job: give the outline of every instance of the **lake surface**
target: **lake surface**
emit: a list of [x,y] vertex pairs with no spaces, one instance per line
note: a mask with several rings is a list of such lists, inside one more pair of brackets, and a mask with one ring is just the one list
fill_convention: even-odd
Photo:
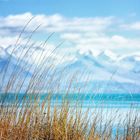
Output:
[[[67,100],[68,101],[71,108],[75,108],[75,105],[79,105],[80,108],[82,104],[82,110],[84,114],[85,114],[88,108],[90,108],[90,111],[88,115],[90,117],[94,111],[94,115],[102,113],[98,116],[103,116],[102,121],[104,123],[109,122],[107,121],[113,120],[113,126],[114,130],[118,123],[121,124],[123,124],[129,114],[130,115],[135,119],[135,116],[140,117],[140,94],[131,94],[133,95],[127,94],[82,94],[76,94],[72,93],[74,94],[67,94],[69,95],[61,94],[55,94],[51,95],[51,107],[57,106],[58,108],[62,105],[63,99]],[[5,98],[5,94],[0,94],[0,98],[1,104],[4,99],[4,105],[9,106],[15,103],[15,100],[18,100],[19,105],[22,105],[22,99],[24,98],[24,94],[18,94],[17,98],[12,92],[11,94],[9,93]],[[39,101],[40,105],[45,99],[47,103],[47,101],[46,98],[49,97],[48,94],[39,94]],[[26,96],[27,98],[25,99],[29,100],[30,97],[30,102],[34,102],[34,95],[31,94]]]
[[[63,94],[55,94],[51,95],[51,105],[57,104],[58,106],[62,104],[63,99],[67,100],[69,102],[70,106],[74,106],[77,100],[80,106],[82,103],[82,107],[85,108],[89,107],[92,108],[128,108],[140,108],[140,94],[106,94],[108,93],[102,94],[78,94],[74,93],[72,94],[67,94],[69,95]],[[24,94],[18,94],[16,97],[14,93],[10,93],[6,95],[6,97],[5,98],[5,94],[0,94],[0,101],[4,100],[5,104],[7,104],[8,102],[9,105],[14,103],[17,99],[19,103],[21,102],[22,104],[22,99],[24,98]],[[40,94],[38,95],[40,102],[41,102],[47,98],[48,96],[48,94]],[[34,95],[30,94],[31,95],[27,95],[26,98],[28,101],[29,97],[33,103],[34,101]]]

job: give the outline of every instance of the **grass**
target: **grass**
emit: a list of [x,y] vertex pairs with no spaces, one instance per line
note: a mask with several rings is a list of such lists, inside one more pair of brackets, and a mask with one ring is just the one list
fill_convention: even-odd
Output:
[[[112,118],[103,125],[103,118],[105,117],[102,111],[103,110],[90,113],[90,109],[87,109],[83,114],[82,104],[77,100],[73,108],[70,102],[64,98],[61,105],[58,106],[57,102],[52,106],[52,102],[51,98],[53,94],[60,91],[62,82],[64,77],[67,77],[66,82],[66,88],[65,93],[66,97],[69,93],[76,91],[80,94],[81,89],[72,83],[76,82],[76,78],[77,72],[71,77],[67,76],[67,74],[64,69],[61,72],[61,76],[59,77],[56,76],[56,72],[55,65],[49,63],[50,56],[55,55],[59,47],[59,45],[47,55],[42,53],[37,60],[38,61],[36,65],[32,64],[28,65],[28,63],[23,61],[25,58],[28,59],[31,57],[30,52],[34,46],[33,44],[29,45],[31,38],[39,26],[32,32],[28,39],[26,43],[23,47],[25,51],[21,51],[20,54],[22,57],[18,59],[12,71],[10,71],[11,67],[12,57],[17,50],[21,49],[20,42],[20,38],[22,34],[28,25],[32,21],[30,20],[25,27],[21,33],[8,59],[8,63],[1,69],[0,76],[0,81],[1,93],[5,94],[0,99],[0,140],[113,140],[111,139],[120,140],[140,140],[140,130],[139,126],[140,118],[137,116],[131,116],[130,113],[128,115],[124,120],[123,126],[118,124],[114,134],[113,127],[113,123],[116,118]],[[43,91],[49,94],[41,103],[40,101],[40,95]],[[12,103],[7,102],[7,98],[10,98],[8,93],[12,93],[15,97]],[[42,45],[42,48],[45,48],[48,40],[53,35],[51,34]],[[21,100],[18,100],[21,92],[24,91],[24,95]],[[30,70],[33,73],[25,73]],[[120,115],[116,112],[115,116]],[[26,46],[30,46],[27,49]],[[80,74],[83,76],[83,73]]]

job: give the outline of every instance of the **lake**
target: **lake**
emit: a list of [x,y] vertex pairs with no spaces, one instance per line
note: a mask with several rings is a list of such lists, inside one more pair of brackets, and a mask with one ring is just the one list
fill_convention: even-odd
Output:
[[[140,108],[140,94],[124,94],[126,93],[120,94],[106,94],[108,93],[100,94],[90,94],[92,93],[84,94],[80,94],[72,93],[67,95],[65,94],[56,93],[56,94],[51,95],[51,105],[53,105],[57,103],[59,105],[61,105],[63,99],[69,101],[70,105],[70,106],[74,106],[77,101],[79,102],[79,106],[81,102],[83,108],[88,108],[86,107],[93,108],[129,108]],[[7,104],[8,102],[9,105],[15,102],[16,97],[19,103],[23,100],[24,95],[23,93],[19,94],[18,94],[17,98],[14,93],[8,93],[5,98],[5,94],[0,94],[0,101],[5,100],[5,104]],[[47,98],[48,96],[48,94],[39,94],[39,98],[40,102]],[[34,99],[34,95],[32,94],[30,94],[26,96],[28,100],[30,96],[30,98],[32,101],[33,103]]]

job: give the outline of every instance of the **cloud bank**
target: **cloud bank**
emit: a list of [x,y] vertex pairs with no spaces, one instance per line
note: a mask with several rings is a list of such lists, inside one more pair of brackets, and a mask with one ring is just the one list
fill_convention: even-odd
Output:
[[63,53],[68,52],[72,53],[73,54],[78,50],[86,52],[90,50],[94,55],[96,55],[100,52],[105,50],[109,50],[118,55],[126,55],[134,53],[140,52],[140,40],[136,36],[132,37],[125,35],[126,33],[126,29],[130,31],[129,33],[130,35],[132,30],[135,35],[135,31],[138,31],[140,28],[140,22],[130,23],[120,23],[117,17],[82,17],[84,18],[79,17],[75,17],[71,18],[65,17],[59,14],[49,15],[40,14],[34,15],[31,13],[22,13],[24,14],[15,15],[11,15],[4,17],[0,17],[0,45],[5,47],[5,48],[10,45],[14,45],[18,36],[28,21],[33,17],[34,17],[27,27],[23,36],[21,39],[21,43],[23,43],[26,39],[25,40],[26,35],[30,34],[40,25],[36,32],[38,35],[36,38],[37,42],[39,39],[39,41],[44,37],[39,34],[44,34],[43,35],[47,34],[54,32],[58,35],[58,39],[59,39],[61,43],[61,40],[65,40],[65,44],[63,46]]

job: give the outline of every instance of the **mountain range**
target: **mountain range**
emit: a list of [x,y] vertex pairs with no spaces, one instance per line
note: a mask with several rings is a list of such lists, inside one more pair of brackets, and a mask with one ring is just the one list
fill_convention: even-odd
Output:
[[[64,90],[64,87],[66,87],[66,82],[68,79],[68,77],[72,77],[72,75],[76,74],[77,81],[74,84],[75,86],[80,88],[84,90],[84,85],[86,84],[85,92],[97,92],[118,93],[124,93],[128,92],[133,93],[139,93],[140,91],[140,81],[139,83],[140,75],[140,54],[136,54],[123,56],[118,56],[109,50],[104,51],[100,52],[97,56],[94,56],[90,50],[84,54],[79,51],[76,52],[75,59],[71,61],[68,61],[56,66],[56,77],[60,76],[62,72],[60,71],[64,70],[65,74],[61,80],[63,84],[61,86],[61,90]],[[10,62],[8,70],[9,70],[9,73],[16,68],[17,70],[26,65],[31,65],[29,64],[23,60],[21,60],[19,65],[17,65],[17,60],[16,56],[10,55],[10,54],[7,49],[4,49],[4,47],[0,47],[0,71],[3,71],[2,70],[8,62],[10,56]],[[27,69],[25,69],[22,76],[31,76],[31,72]]]

